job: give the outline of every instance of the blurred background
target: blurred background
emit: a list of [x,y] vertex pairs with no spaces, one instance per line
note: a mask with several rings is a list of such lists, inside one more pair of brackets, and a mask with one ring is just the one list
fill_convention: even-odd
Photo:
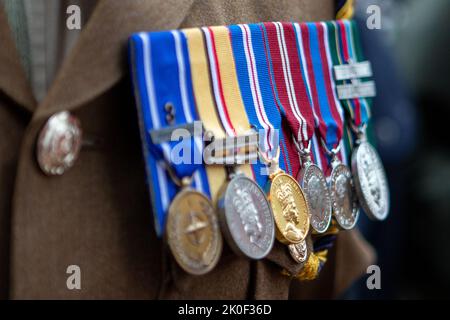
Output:
[[[448,22],[450,15],[450,0],[356,0],[355,19],[359,22],[365,55],[372,63],[378,92],[373,107],[373,122],[378,144],[378,148],[386,168],[391,190],[391,213],[387,220],[381,223],[371,222],[362,214],[359,225],[366,238],[376,247],[378,254],[378,264],[381,270],[381,290],[367,290],[366,276],[352,286],[342,298],[351,299],[421,299],[450,297],[450,172],[450,26]],[[374,4],[381,8],[381,29],[369,30],[367,26],[367,8]]]

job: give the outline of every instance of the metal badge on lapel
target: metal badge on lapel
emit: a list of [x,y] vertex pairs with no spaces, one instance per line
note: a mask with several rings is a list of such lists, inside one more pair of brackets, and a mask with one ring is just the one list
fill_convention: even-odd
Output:
[[82,131],[80,121],[74,116],[67,111],[63,111],[53,115],[49,118],[40,133],[37,142],[37,158],[39,166],[44,173],[50,175],[62,175],[65,171],[73,166],[80,152],[82,141]]

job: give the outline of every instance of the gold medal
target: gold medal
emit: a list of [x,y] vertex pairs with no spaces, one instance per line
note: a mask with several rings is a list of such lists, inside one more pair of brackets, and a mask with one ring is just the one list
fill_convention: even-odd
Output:
[[269,196],[269,200],[271,204],[277,229],[276,235],[278,240],[285,244],[294,244],[299,243],[305,239],[308,233],[310,223],[309,219],[308,204],[305,195],[303,191],[295,179],[281,170],[270,177],[271,181]]
[[[309,230],[310,223],[309,208],[307,200],[303,191],[298,183],[295,179],[278,167],[278,160],[264,160],[270,163],[269,170],[273,172],[269,175],[270,185],[268,197],[272,208],[276,227],[276,236],[279,241],[284,244],[297,244],[305,240]],[[277,158],[279,157],[279,149],[278,154]]]
[[223,243],[218,221],[213,206],[208,198],[201,193],[189,188],[186,188],[177,194],[170,206],[167,219],[166,234],[169,247],[175,259],[182,269],[191,274],[200,275],[207,273],[215,267],[219,260],[221,253]]

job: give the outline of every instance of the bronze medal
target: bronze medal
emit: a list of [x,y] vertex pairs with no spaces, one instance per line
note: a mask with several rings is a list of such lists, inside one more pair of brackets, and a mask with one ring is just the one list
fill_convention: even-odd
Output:
[[175,259],[182,269],[191,274],[200,275],[207,273],[215,267],[219,260],[221,254],[223,242],[219,227],[219,223],[210,200],[203,194],[192,189],[186,188],[177,194],[170,206],[167,219],[166,234],[169,247]]

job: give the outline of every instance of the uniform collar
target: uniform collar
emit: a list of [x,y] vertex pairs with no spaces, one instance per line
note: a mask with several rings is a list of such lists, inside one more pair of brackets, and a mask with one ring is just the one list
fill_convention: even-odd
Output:
[[171,29],[178,28],[182,23],[194,0],[167,0],[158,2],[137,0],[123,0],[119,1],[99,0],[89,20],[84,26],[77,42],[61,66],[47,95],[36,109],[36,102],[20,62],[4,11],[0,7],[0,40],[3,44],[3,48],[0,52],[0,89],[21,105],[32,112],[36,111],[35,117],[47,117],[51,114],[63,110],[74,110],[89,101],[97,97],[113,86],[125,75],[128,68],[127,57],[127,39],[133,32]]
[[16,47],[9,25],[7,16],[2,5],[0,3],[0,43],[2,44],[2,48],[0,51],[0,90],[20,106],[31,112],[33,112],[36,107],[36,101],[34,97],[23,67],[21,63],[19,54]]

